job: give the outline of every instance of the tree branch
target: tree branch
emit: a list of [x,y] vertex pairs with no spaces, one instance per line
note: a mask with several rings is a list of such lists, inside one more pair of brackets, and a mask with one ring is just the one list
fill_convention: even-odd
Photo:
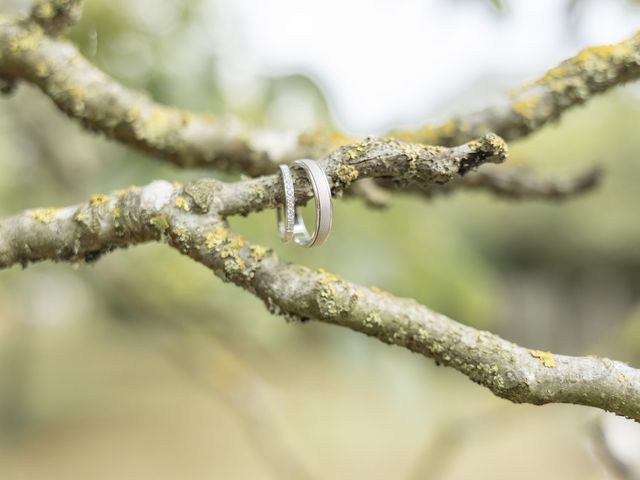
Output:
[[[321,158],[334,149],[354,140],[333,132],[308,132],[300,136],[264,131],[251,131],[236,122],[219,120],[210,115],[195,113],[158,104],[146,95],[127,88],[92,65],[68,42],[45,35],[40,25],[50,28],[38,12],[42,5],[65,5],[76,8],[79,2],[72,0],[42,0],[34,9],[35,23],[28,19],[0,18],[0,88],[8,91],[17,79],[37,85],[67,115],[81,122],[84,127],[142,151],[184,167],[202,166],[245,173],[252,176],[275,172],[278,164],[302,157]],[[509,141],[531,133],[573,106],[585,102],[591,96],[640,77],[640,32],[634,36],[616,45],[589,48],[547,72],[545,76],[516,92],[509,102],[463,118],[457,117],[440,126],[398,131],[388,134],[405,141],[437,145],[457,145],[493,130]]]
[[590,168],[568,177],[542,177],[537,172],[521,167],[508,167],[504,166],[498,169],[482,169],[451,181],[443,185],[433,185],[426,188],[416,189],[419,193],[430,198],[438,195],[451,193],[462,189],[488,191],[497,197],[512,200],[539,200],[560,201],[569,199],[588,192],[600,185],[603,175],[602,169],[598,167]]
[[[490,333],[467,327],[410,300],[394,297],[388,293],[350,283],[321,269],[316,271],[282,261],[267,248],[251,244],[230,230],[222,217],[275,206],[282,193],[276,176],[230,184],[204,179],[185,186],[161,181],[109,195],[95,195],[87,204],[61,209],[34,210],[0,222],[0,267],[40,260],[91,261],[111,249],[163,238],[169,245],[214,271],[216,275],[258,296],[272,313],[300,320],[314,319],[327,323],[343,326],[434,359],[437,363],[452,367],[500,397],[519,403],[572,403],[597,407],[640,421],[640,371],[619,362],[591,357],[571,357],[523,348]],[[336,191],[349,185],[345,178],[391,176],[409,182],[443,181],[480,162],[504,158],[504,144],[495,136],[488,137],[453,149],[413,146],[394,141],[371,139],[364,144],[344,147],[324,162]]]
[[640,31],[618,44],[597,46],[587,48],[548,71],[539,79],[524,86],[513,93],[509,99],[501,104],[469,115],[453,117],[441,125],[433,126],[425,126],[416,130],[396,130],[389,134],[406,141],[442,145],[456,145],[481,135],[489,131],[494,132],[509,142],[526,136],[552,121],[559,119],[564,112],[573,107],[584,103],[594,95],[604,92],[614,87],[640,78]]
[[[211,179],[200,179],[184,186],[161,182],[154,182],[143,188],[133,188],[108,195],[96,194],[85,204],[60,209],[50,208],[32,210],[0,222],[0,268],[42,260],[89,261],[114,248],[159,239],[167,230],[167,220],[157,205],[166,206],[168,215],[177,212],[189,212],[215,214],[223,218],[278,207],[283,199],[282,181],[277,174],[231,183],[225,183]],[[338,195],[356,179],[386,177],[405,184],[426,186],[433,183],[444,183],[486,162],[503,162],[507,154],[506,144],[497,136],[490,134],[482,138],[454,148],[424,146],[371,138],[360,143],[342,147],[322,162],[331,184],[333,194]],[[305,176],[294,171],[297,201],[303,204],[311,196],[311,189]]]
[[81,15],[81,6],[82,0],[37,0],[34,5],[31,11],[31,18],[37,22],[48,34],[55,36],[60,34],[79,20]]
[[29,19],[0,18],[0,75],[7,82],[22,80],[34,84],[53,100],[57,107],[71,118],[76,119],[88,130],[104,133],[107,137],[169,161],[181,167],[204,166],[256,175],[274,171],[279,160],[274,160],[280,151],[293,151],[296,144],[295,136],[270,134],[255,132],[251,134],[235,122],[218,121],[211,115],[194,113],[169,107],[156,103],[145,94],[127,88],[89,63],[71,43],[45,35],[41,27]]

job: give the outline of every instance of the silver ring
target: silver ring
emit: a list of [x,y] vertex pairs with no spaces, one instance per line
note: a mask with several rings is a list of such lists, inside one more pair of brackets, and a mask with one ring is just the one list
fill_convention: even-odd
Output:
[[[293,232],[293,239],[296,244],[305,247],[314,247],[322,245],[328,239],[332,224],[332,200],[330,186],[326,175],[315,161],[307,159],[293,161],[293,165],[302,168],[308,177],[311,184],[315,199],[316,215],[316,220],[314,232],[310,235],[305,225],[304,220],[297,207],[295,209]],[[292,203],[295,205],[295,198]]]
[[[281,240],[286,243],[290,241],[293,237],[294,229],[294,225],[296,214],[296,210],[294,192],[294,186],[292,176],[289,167],[286,165],[280,165],[279,167],[283,183],[284,197],[284,206],[277,208],[277,223],[279,235]],[[284,211],[284,223],[283,220],[283,209]]]

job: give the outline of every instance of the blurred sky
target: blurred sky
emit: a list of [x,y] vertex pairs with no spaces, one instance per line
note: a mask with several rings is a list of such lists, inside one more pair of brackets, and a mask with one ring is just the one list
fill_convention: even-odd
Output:
[[[241,92],[255,73],[271,76],[303,71],[319,83],[329,98],[337,124],[349,131],[365,134],[376,133],[392,125],[443,117],[462,105],[466,107],[485,105],[525,79],[532,78],[587,45],[617,42],[633,33],[640,23],[640,9],[613,0],[582,1],[571,23],[566,21],[567,2],[556,0],[517,1],[505,2],[505,11],[498,14],[488,1],[364,0],[270,0],[241,0],[206,4],[203,21],[210,20],[222,71],[229,89]],[[472,87],[486,78],[490,86],[481,90]],[[458,103],[454,98],[468,90],[471,96]],[[494,79],[497,71],[503,80]]]

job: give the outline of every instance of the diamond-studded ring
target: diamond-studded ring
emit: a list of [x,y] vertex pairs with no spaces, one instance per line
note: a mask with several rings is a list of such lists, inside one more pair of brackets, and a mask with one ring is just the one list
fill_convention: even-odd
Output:
[[286,165],[280,165],[279,167],[283,183],[284,197],[284,206],[277,209],[277,220],[279,236],[282,241],[286,243],[290,241],[293,237],[294,227],[296,212],[293,181],[289,167]]

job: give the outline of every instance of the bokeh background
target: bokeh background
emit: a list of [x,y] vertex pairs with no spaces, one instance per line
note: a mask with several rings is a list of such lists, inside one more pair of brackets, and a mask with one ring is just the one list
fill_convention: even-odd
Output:
[[[148,245],[111,253],[94,265],[43,264],[0,272],[0,478],[9,480],[78,479],[332,478],[402,479],[619,478],[614,459],[640,468],[637,426],[583,407],[513,405],[428,360],[346,330],[314,323],[290,324],[268,314],[259,301],[163,245]],[[525,1],[439,0],[164,0],[86,0],[82,21],[68,33],[91,61],[127,85],[146,90],[163,103],[240,118],[249,125],[299,131],[326,126],[363,136],[422,121],[435,121],[488,104],[589,44],[619,42],[640,26],[640,5],[622,0]],[[511,164],[529,165],[548,175],[565,175],[598,163],[607,171],[600,189],[564,203],[509,202],[476,192],[460,192],[431,200],[398,195],[389,210],[372,211],[356,200],[335,201],[334,231],[328,245],[312,252],[278,244],[273,211],[232,221],[233,227],[290,260],[340,273],[348,279],[413,298],[468,325],[490,330],[529,347],[569,354],[610,356],[640,367],[640,189],[640,87],[632,84],[596,98],[526,140],[511,145]],[[23,84],[14,95],[0,100],[0,216],[30,208],[78,203],[88,196],[160,178],[184,181],[212,174],[206,171],[181,171],[90,134],[64,118],[40,92]],[[27,1],[0,0],[1,13],[28,11]]]

